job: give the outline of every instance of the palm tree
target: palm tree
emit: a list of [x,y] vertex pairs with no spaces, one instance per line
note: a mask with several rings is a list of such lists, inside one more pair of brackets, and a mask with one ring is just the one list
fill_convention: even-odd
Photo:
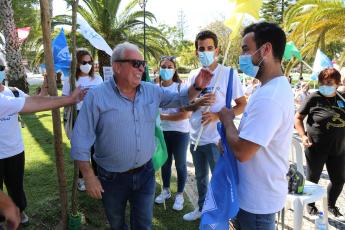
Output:
[[[345,42],[345,28],[344,24],[345,18],[345,3],[341,0],[335,0],[331,1],[327,0],[299,0],[287,10],[284,18],[285,24],[285,29],[288,33],[288,39],[294,41],[297,47],[301,47],[302,55],[307,58],[315,57],[314,56],[318,48],[324,51],[326,50],[327,46],[334,42]],[[345,49],[343,49],[341,57],[339,60],[342,64],[345,60]]]
[[6,42],[5,46],[6,58],[9,69],[7,73],[7,77],[10,85],[15,86],[19,88],[25,92],[29,92],[28,84],[26,80],[27,77],[22,62],[22,58],[20,50],[20,46],[17,33],[13,15],[12,2],[11,0],[0,0],[0,18],[3,23],[2,27]]
[[[144,24],[143,22],[144,12],[141,10],[136,11],[134,9],[138,2],[137,0],[130,1],[123,11],[119,13],[119,8],[121,0],[104,1],[94,0],[83,0],[84,4],[79,6],[78,12],[82,15],[92,28],[103,37],[110,46],[110,47],[114,47],[118,44],[126,41],[137,44],[142,50],[144,46],[143,39],[143,28]],[[157,28],[146,24],[146,45],[147,55],[156,59],[158,59],[160,55],[167,52],[167,50],[170,46],[168,41]],[[104,51],[99,50],[97,51],[101,75],[102,73],[102,66],[110,66],[110,58]],[[66,24],[70,24],[68,15],[61,15],[54,18],[58,21],[63,22]],[[156,20],[154,15],[150,12],[146,11],[146,20],[152,23]]]

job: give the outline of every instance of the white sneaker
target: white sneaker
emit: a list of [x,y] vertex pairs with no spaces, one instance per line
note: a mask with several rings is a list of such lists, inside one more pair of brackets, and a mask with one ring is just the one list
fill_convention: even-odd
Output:
[[196,208],[195,210],[191,212],[184,215],[183,218],[186,221],[193,221],[199,219],[201,216],[201,211],[200,213],[199,208]]
[[170,193],[169,189],[164,188],[160,195],[155,198],[155,203],[160,204],[164,203],[165,200],[170,198],[171,197],[171,193]]
[[175,200],[173,207],[173,209],[179,211],[183,209],[184,200],[183,193],[180,193],[176,195]]
[[22,211],[20,215],[21,217],[21,224],[27,224],[29,220],[29,217],[25,214],[24,210],[23,213]]
[[79,178],[77,182],[77,189],[80,191],[86,191],[85,183],[84,179],[80,178]]

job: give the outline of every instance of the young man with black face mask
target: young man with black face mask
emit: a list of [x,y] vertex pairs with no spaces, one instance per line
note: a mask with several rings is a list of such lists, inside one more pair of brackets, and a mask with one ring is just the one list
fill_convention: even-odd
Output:
[[288,157],[293,129],[294,107],[293,94],[289,83],[282,71],[281,62],[285,47],[286,39],[284,31],[275,24],[263,22],[248,26],[244,31],[242,43],[242,54],[240,58],[240,68],[245,74],[258,79],[261,85],[250,99],[244,112],[238,130],[235,126],[233,120],[235,116],[233,109],[223,108],[219,114],[220,118],[226,129],[227,140],[238,161],[239,184],[238,191],[240,210],[237,217],[237,222],[239,229],[258,229],[256,228],[271,230],[275,229],[275,213],[283,209],[288,190],[286,176],[288,169]]
[[[201,68],[191,71],[188,81],[189,86],[193,86],[196,77],[202,69],[206,68],[213,73],[212,79],[205,89],[199,89],[202,96],[211,93],[214,87],[216,87],[214,95],[215,99],[214,104],[210,107],[210,111],[206,113],[206,106],[194,106],[190,121],[190,140],[191,142],[190,149],[193,159],[193,163],[195,167],[195,171],[198,193],[198,207],[193,211],[183,216],[184,220],[191,221],[200,218],[207,190],[209,179],[209,168],[212,173],[220,154],[217,148],[217,143],[220,138],[216,126],[219,121],[218,113],[223,106],[225,106],[228,84],[231,78],[232,90],[232,98],[235,102],[234,111],[237,116],[242,113],[246,104],[246,100],[244,96],[243,90],[236,70],[222,65],[217,63],[217,59],[219,51],[217,35],[212,32],[207,30],[201,32],[196,36],[195,43],[196,53],[203,68]],[[195,151],[194,150],[198,135],[202,126],[204,127],[199,143]],[[215,84],[218,74],[220,74],[217,87]]]

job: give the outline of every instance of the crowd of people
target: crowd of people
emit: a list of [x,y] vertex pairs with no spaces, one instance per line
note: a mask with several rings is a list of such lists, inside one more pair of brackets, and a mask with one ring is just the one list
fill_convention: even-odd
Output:
[[[71,140],[71,156],[78,164],[80,171],[78,189],[97,199],[101,199],[111,229],[128,229],[125,216],[126,206],[130,202],[130,229],[152,229],[153,203],[161,204],[172,197],[170,186],[173,159],[177,174],[177,191],[172,209],[180,212],[184,207],[184,191],[187,175],[187,165],[186,161],[188,144],[193,161],[198,194],[198,205],[195,210],[182,216],[185,221],[194,221],[201,217],[209,180],[209,171],[213,171],[222,151],[218,144],[220,138],[216,128],[218,121],[222,122],[225,128],[227,141],[237,160],[239,177],[238,196],[240,210],[234,222],[237,229],[275,229],[275,214],[284,208],[288,187],[286,178],[289,162],[288,157],[294,126],[301,137],[307,161],[307,179],[315,183],[319,181],[322,170],[325,164],[331,179],[328,188],[329,212],[341,221],[345,221],[336,203],[345,183],[345,123],[344,80],[334,68],[324,69],[319,75],[319,90],[309,94],[309,83],[301,81],[299,89],[294,95],[288,78],[283,75],[281,64],[286,42],[285,32],[276,24],[261,22],[246,27],[242,35],[242,52],[239,58],[239,69],[251,79],[247,88],[243,89],[236,69],[218,63],[219,48],[216,34],[208,30],[198,33],[195,40],[195,52],[201,67],[191,71],[187,80],[183,82],[177,72],[176,56],[162,56],[158,64],[159,69],[155,84],[141,81],[146,65],[137,45],[125,42],[114,47],[111,61],[114,77],[104,82],[100,76],[94,74],[94,62],[90,52],[81,49],[77,51],[76,91],[71,92],[69,79],[63,83],[63,97],[29,96],[19,90],[0,85],[0,128],[16,130],[11,136],[0,132],[0,188],[5,184],[10,198],[0,192],[0,213],[6,218],[9,227],[15,229],[20,222],[25,223],[28,219],[25,213],[26,202],[23,184],[24,166],[24,148],[18,123],[18,113],[35,112],[77,103],[77,119],[74,125]],[[159,118],[169,156],[161,169],[164,189],[155,197],[155,173],[152,160],[155,149],[155,127]],[[228,85],[232,86],[232,109],[225,107]],[[309,214],[316,215],[318,210],[315,204],[309,204],[308,209]],[[0,58],[0,81],[5,71],[5,62]],[[238,127],[234,125],[234,118],[241,114],[241,121]]]

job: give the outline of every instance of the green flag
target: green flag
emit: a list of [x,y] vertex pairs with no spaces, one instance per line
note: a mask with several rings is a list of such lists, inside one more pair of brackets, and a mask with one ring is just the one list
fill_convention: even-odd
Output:
[[[159,113],[157,117],[156,121],[157,120],[155,128],[155,135],[156,147],[152,160],[155,171],[159,170],[163,165],[166,161],[168,157],[166,144],[165,141],[163,133],[160,127],[160,124]],[[148,68],[148,66],[146,66],[145,73],[146,77],[145,81],[149,82],[150,80]]]
[[291,60],[292,56],[293,57],[297,58],[300,62],[302,60],[302,56],[300,52],[295,45],[294,42],[291,41],[286,44],[284,53],[283,58],[286,60]]

